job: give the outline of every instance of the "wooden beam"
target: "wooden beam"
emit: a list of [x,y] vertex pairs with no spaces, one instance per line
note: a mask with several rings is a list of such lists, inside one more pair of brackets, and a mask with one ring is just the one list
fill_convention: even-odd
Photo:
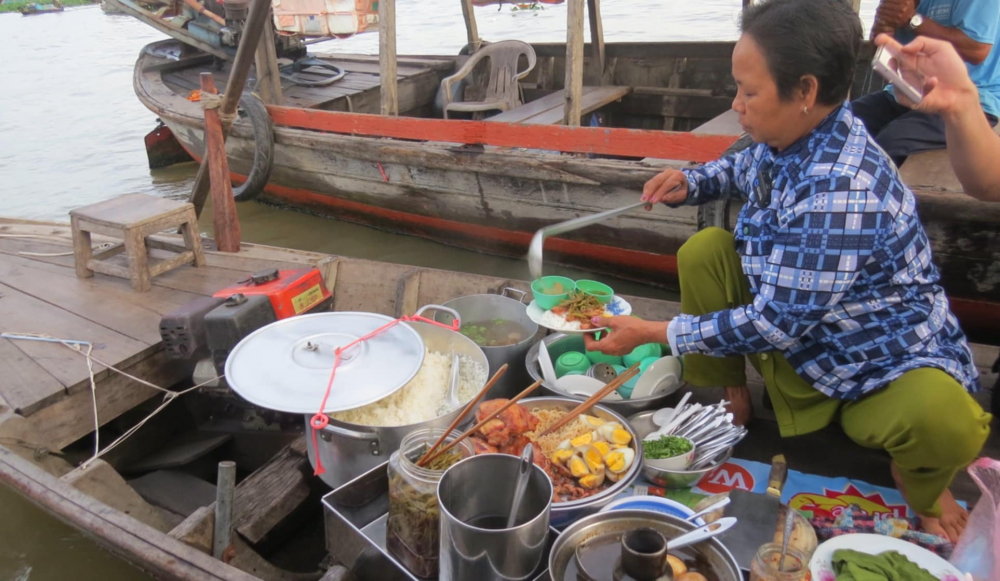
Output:
[[[207,108],[204,110],[205,122],[206,161],[209,168],[213,210],[214,233],[219,250],[225,252],[238,252],[240,245],[240,227],[231,183],[225,144],[225,136],[219,109]],[[202,95],[219,95],[211,72],[201,72],[200,77]]]
[[569,0],[567,8],[567,34],[566,57],[565,96],[564,125],[575,128],[581,124],[581,104],[583,80],[584,38],[583,22],[584,10],[584,0]]
[[471,0],[461,0],[462,11],[467,33],[467,40],[470,47],[470,53],[479,49],[481,44],[474,12],[474,7]]
[[395,0],[382,0],[378,2],[379,12],[379,50],[381,101],[381,115],[386,116],[398,116],[398,103],[397,66],[395,12]]
[[426,119],[407,117],[383,117],[378,115],[312,110],[286,107],[268,106],[274,125],[335,133],[414,140],[552,150],[575,153],[588,153],[643,158],[648,157],[699,162],[716,160],[735,140],[734,136],[694,135],[690,133],[649,130],[511,124],[482,121]]
[[281,104],[283,98],[276,52],[273,28],[270,16],[265,26],[255,55],[255,62],[257,78],[257,91],[263,101],[267,104]]
[[591,39],[592,56],[596,70],[596,74],[599,84],[607,84],[603,78],[606,66],[606,61],[603,31],[603,26],[600,9],[600,0],[587,0],[588,4],[588,11]]

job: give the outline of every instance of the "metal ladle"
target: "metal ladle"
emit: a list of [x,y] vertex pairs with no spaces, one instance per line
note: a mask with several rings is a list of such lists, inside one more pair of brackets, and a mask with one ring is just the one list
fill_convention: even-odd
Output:
[[652,205],[645,202],[640,202],[631,205],[577,218],[545,227],[537,231],[531,241],[528,253],[528,263],[531,276],[535,279],[542,277],[543,251],[544,240],[548,237],[558,235],[600,222],[606,219],[644,207],[651,207]]
[[461,402],[458,396],[458,391],[460,375],[460,364],[459,355],[453,355],[449,389],[443,406],[445,413],[449,413],[461,407]]
[[533,462],[533,447],[531,443],[528,443],[522,452],[519,468],[518,479],[515,485],[515,489],[511,506],[511,510],[506,524],[506,528],[512,528],[515,524],[517,516],[529,479]]

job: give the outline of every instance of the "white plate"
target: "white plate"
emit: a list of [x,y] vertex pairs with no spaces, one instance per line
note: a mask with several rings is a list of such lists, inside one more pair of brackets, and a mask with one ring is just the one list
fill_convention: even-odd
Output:
[[[666,498],[649,495],[638,495],[620,498],[601,508],[599,512],[607,512],[615,510],[643,510],[662,513],[679,518],[685,519],[696,513],[692,509],[678,502]],[[691,522],[697,526],[703,526],[707,523],[700,517]]]
[[879,534],[848,534],[833,538],[819,545],[814,553],[809,565],[813,581],[835,581],[835,575],[832,568],[832,559],[834,552],[840,549],[851,549],[867,554],[876,555],[888,551],[896,551],[904,556],[939,579],[949,581],[961,581],[964,577],[956,568],[942,558],[928,550],[903,540]]
[[[539,307],[534,300],[528,306],[526,311],[528,316],[534,323],[551,330],[568,334],[581,334],[592,333],[599,330],[606,329],[606,327],[602,327],[582,330],[570,330],[548,326],[542,323],[542,319],[546,311]],[[609,304],[605,305],[605,311],[617,315],[627,316],[631,314],[632,308],[630,304],[624,299],[617,295],[615,295]]]

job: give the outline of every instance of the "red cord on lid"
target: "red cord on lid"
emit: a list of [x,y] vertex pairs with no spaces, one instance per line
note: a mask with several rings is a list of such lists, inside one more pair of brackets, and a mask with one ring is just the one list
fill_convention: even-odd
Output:
[[392,321],[373,331],[335,350],[335,359],[322,401],[318,412],[310,418],[309,424],[312,429],[312,443],[314,450],[315,466],[314,475],[319,476],[325,473],[325,469],[322,464],[319,450],[317,433],[328,425],[330,421],[329,417],[324,413],[331,392],[337,369],[341,361],[342,353],[362,342],[368,340],[389,329],[401,322],[423,322],[458,332],[461,322],[454,318],[450,326],[418,315],[413,316],[405,316]]

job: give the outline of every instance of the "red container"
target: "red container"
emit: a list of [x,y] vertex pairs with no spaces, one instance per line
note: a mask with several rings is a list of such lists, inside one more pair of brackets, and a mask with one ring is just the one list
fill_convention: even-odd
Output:
[[286,270],[270,269],[253,274],[251,278],[236,285],[216,292],[213,296],[225,298],[231,295],[241,293],[248,296],[264,295],[269,298],[277,319],[283,319],[306,312],[325,300],[331,297],[331,292],[325,288],[320,271],[314,267],[294,270]]

